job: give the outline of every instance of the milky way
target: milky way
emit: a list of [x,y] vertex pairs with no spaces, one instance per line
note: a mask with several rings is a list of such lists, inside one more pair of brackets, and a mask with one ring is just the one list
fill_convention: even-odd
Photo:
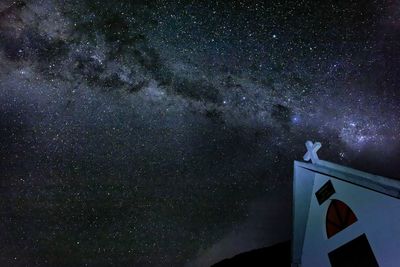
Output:
[[268,4],[256,1],[96,1],[59,0],[23,1],[3,0],[0,4],[0,167],[1,174],[0,201],[0,266],[206,266],[241,252],[270,245],[290,238],[292,160],[300,160],[305,150],[304,143],[307,139],[322,141],[321,158],[380,174],[398,178],[400,114],[400,3],[396,1],[324,1],[274,1]]

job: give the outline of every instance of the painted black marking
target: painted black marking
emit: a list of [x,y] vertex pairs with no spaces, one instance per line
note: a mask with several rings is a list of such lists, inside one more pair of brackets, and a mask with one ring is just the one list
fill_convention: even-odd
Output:
[[323,204],[326,200],[330,198],[335,192],[335,190],[333,186],[331,181],[330,180],[324,184],[315,194],[318,201],[319,205]]
[[332,267],[379,267],[377,261],[365,234],[362,235],[352,240],[338,248],[328,253],[329,259]]

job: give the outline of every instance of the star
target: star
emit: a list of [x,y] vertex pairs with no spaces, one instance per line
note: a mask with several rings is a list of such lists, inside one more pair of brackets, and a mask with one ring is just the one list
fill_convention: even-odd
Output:
[[[303,152],[303,142],[310,135],[331,145],[324,155],[329,160],[339,159],[343,163],[354,158],[360,163],[380,152],[397,158],[400,141],[400,93],[399,36],[384,16],[385,4],[375,3],[367,10],[352,0],[333,8],[328,1],[311,1],[306,5],[292,5],[280,0],[267,5],[260,1],[124,1],[60,0],[30,1],[0,0],[0,172],[2,176],[1,197],[12,198],[0,207],[3,216],[2,231],[14,233],[0,242],[0,265],[18,258],[17,267],[33,257],[38,265],[47,265],[48,255],[58,254],[56,266],[110,265],[117,266],[210,266],[220,259],[217,250],[229,253],[232,246],[220,247],[221,241],[234,237],[228,232],[239,230],[248,241],[229,240],[243,248],[268,245],[272,229],[284,239],[289,231],[290,210],[275,205],[292,205],[279,200],[270,193],[283,184],[290,185],[292,164]],[[322,144],[308,141],[305,159],[318,165],[318,150]],[[267,196],[271,206],[251,215],[251,202]],[[269,217],[275,211],[281,225],[265,220],[263,230],[252,223]],[[398,170],[398,160],[385,161],[380,170]],[[291,198],[291,190],[282,187],[282,196]],[[79,251],[65,251],[65,247],[79,247]],[[197,256],[205,260],[191,265]],[[399,10],[395,4],[391,11]]]

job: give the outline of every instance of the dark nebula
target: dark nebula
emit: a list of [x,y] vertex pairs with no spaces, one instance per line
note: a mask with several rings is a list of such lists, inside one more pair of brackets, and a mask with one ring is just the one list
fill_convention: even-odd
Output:
[[291,185],[293,161],[303,159],[305,140],[321,141],[320,158],[399,179],[400,145],[400,1],[192,1],[186,0],[162,1],[27,0],[23,1],[1,0],[0,5],[0,223],[0,266],[207,266],[242,252],[275,244],[289,239],[291,234]]

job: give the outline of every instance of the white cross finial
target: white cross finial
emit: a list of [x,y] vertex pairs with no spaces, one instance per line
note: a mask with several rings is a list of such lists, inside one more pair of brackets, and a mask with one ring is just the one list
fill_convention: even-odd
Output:
[[317,152],[321,147],[322,146],[321,143],[317,142],[313,143],[312,141],[307,141],[305,144],[307,149],[307,153],[305,154],[303,158],[305,161],[309,161],[311,160],[313,164],[314,164],[318,163],[319,159]]

